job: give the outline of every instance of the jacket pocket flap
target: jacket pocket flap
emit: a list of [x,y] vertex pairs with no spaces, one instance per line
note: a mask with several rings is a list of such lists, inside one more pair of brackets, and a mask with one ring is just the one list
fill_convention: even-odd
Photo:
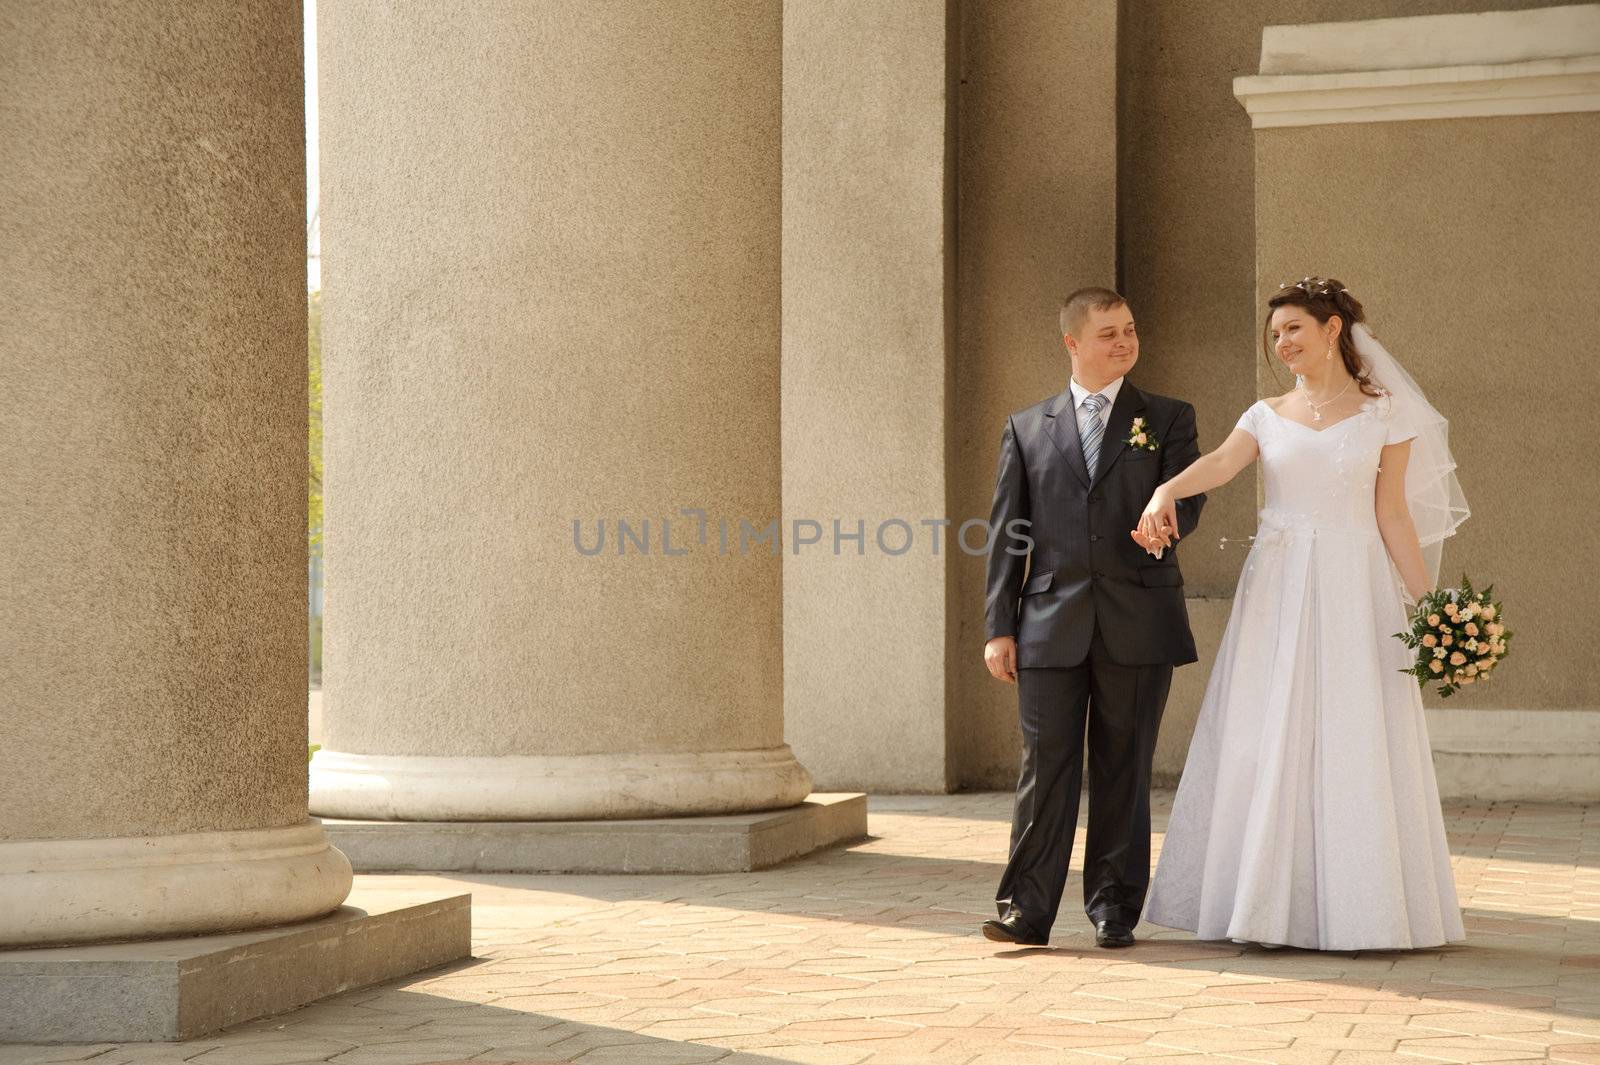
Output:
[[1138,572],[1141,583],[1147,587],[1181,586],[1183,582],[1181,571],[1175,566],[1152,566],[1140,568]]
[[1031,574],[1020,594],[1024,596],[1047,590],[1051,585],[1053,577],[1053,570]]

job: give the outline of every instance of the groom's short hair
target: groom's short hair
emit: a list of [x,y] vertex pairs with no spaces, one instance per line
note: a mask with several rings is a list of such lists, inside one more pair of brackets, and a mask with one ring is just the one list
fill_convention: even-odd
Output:
[[1086,287],[1073,292],[1063,301],[1060,312],[1061,333],[1076,336],[1088,318],[1091,311],[1109,310],[1126,304],[1125,298],[1111,289],[1100,287]]

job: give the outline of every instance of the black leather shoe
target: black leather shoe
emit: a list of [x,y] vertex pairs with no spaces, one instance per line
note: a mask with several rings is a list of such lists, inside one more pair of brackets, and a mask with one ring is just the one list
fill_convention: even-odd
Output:
[[1048,937],[1039,934],[1020,919],[1016,912],[1012,911],[1003,918],[984,920],[981,930],[985,938],[993,941],[1027,945],[1047,945]]
[[1105,948],[1115,948],[1132,946],[1136,941],[1131,927],[1118,921],[1110,920],[1100,920],[1095,925],[1097,946]]

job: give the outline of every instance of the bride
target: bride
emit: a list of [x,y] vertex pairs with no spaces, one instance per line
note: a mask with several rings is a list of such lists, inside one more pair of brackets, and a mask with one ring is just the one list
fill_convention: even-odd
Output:
[[1441,543],[1467,516],[1442,418],[1364,324],[1362,306],[1336,279],[1306,278],[1271,297],[1263,345],[1300,379],[1294,391],[1250,406],[1225,442],[1157,489],[1132,536],[1153,551],[1172,542],[1176,501],[1226,483],[1261,456],[1266,500],[1208,684],[1145,908],[1145,919],[1209,938],[1337,951],[1426,947],[1464,939],[1418,684],[1404,670],[1412,655],[1392,634],[1409,629],[1409,605],[1436,585]]

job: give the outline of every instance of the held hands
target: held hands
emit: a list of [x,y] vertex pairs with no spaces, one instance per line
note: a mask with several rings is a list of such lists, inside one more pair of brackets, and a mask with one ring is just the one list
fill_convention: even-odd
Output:
[[1009,636],[1000,636],[990,640],[986,644],[984,651],[985,664],[993,676],[1008,683],[1016,683],[1017,679],[1016,673],[1017,651],[1015,639]]
[[1141,517],[1138,525],[1129,535],[1141,547],[1158,559],[1162,556],[1163,551],[1179,538],[1175,503],[1162,488],[1157,488]]

